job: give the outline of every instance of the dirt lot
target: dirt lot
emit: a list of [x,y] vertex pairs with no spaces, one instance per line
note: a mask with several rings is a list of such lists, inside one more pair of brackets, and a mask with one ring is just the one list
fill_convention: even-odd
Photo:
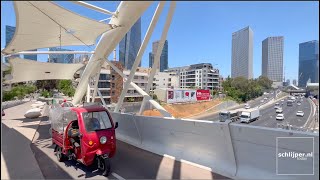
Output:
[[[203,112],[208,109],[220,103],[222,101],[217,99],[215,100],[202,102],[183,104],[166,104],[162,106],[176,118],[182,118],[187,117]],[[152,109],[154,110],[147,110],[142,114],[145,116],[162,116],[158,110]]]

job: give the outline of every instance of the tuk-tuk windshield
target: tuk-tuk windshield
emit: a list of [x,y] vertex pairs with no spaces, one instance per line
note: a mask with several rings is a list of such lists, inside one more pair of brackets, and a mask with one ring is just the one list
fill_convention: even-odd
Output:
[[112,125],[108,115],[106,111],[101,111],[97,112],[85,112],[82,114],[85,125],[87,131],[93,131],[102,130],[110,128],[112,128]]

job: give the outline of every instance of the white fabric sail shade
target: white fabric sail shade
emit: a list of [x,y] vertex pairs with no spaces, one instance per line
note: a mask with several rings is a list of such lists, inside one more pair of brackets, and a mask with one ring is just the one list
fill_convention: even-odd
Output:
[[41,80],[64,79],[73,79],[74,73],[84,66],[84,64],[70,64],[54,63],[36,62],[38,61],[27,60],[19,58],[14,58],[9,60],[10,66],[11,64],[12,69],[11,76],[12,74],[12,79],[5,81],[5,83],[13,83],[30,81]]
[[4,54],[13,54],[21,51],[44,48],[64,46],[81,45],[93,45],[97,37],[104,32],[113,29],[111,25],[96,21],[79,15],[61,7],[52,2],[46,1],[14,1],[14,7],[16,15],[16,30],[11,42],[8,45],[2,52]]

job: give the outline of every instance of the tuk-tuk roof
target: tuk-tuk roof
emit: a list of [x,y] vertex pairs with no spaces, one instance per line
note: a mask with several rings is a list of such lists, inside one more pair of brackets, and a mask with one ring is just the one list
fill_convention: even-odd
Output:
[[96,105],[90,105],[92,106],[73,107],[72,110],[79,113],[86,112],[93,112],[102,111],[106,111],[107,109],[102,106]]

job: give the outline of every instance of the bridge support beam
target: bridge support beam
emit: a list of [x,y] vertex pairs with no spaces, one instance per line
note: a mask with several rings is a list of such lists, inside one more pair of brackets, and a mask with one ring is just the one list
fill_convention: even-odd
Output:
[[[166,21],[164,26],[160,41],[158,47],[154,60],[151,72],[148,79],[148,83],[146,89],[146,91],[149,95],[152,86],[153,84],[153,79],[155,75],[157,68],[159,68],[158,65],[160,61],[160,56],[162,52],[163,48],[167,35],[172,19],[174,11],[175,11],[176,3],[177,2],[173,1],[171,3],[170,1],[170,6]],[[139,113],[141,115],[145,109],[146,103],[148,99],[144,98],[143,99],[142,104]]]
[[165,2],[159,2],[158,6],[156,10],[149,26],[146,33],[145,37],[139,50],[136,58],[130,72],[129,77],[128,77],[126,82],[125,83],[119,99],[115,109],[114,112],[119,112],[128,89],[130,84],[141,61],[142,55],[143,55],[147,45],[154,30],[156,24],[164,7]]

